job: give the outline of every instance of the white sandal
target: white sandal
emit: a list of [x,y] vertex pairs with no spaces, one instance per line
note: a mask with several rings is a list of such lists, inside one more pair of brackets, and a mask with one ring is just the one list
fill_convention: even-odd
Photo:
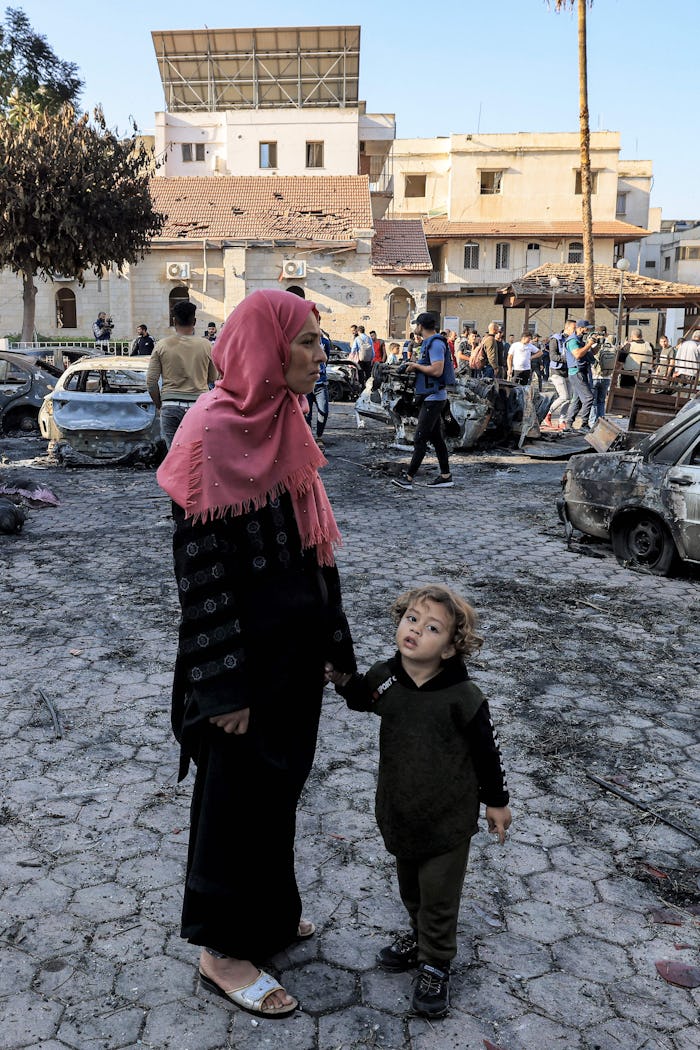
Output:
[[241,1009],[257,1017],[268,1018],[286,1017],[295,1012],[299,1006],[298,1000],[294,999],[291,1004],[265,1009],[264,1004],[271,994],[278,991],[286,992],[284,988],[269,974],[261,970],[257,978],[250,984],[242,987],[229,990],[225,990],[199,968],[200,984],[206,989],[232,1002]]

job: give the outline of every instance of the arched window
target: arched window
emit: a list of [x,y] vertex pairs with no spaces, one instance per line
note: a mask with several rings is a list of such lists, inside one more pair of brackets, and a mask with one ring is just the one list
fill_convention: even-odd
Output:
[[169,323],[171,327],[174,327],[173,309],[176,304],[184,301],[186,302],[190,300],[188,288],[185,286],[176,286],[169,292]]
[[76,298],[74,293],[70,288],[62,287],[57,291],[55,296],[56,318],[56,327],[66,329],[77,329],[77,321]]
[[580,242],[570,242],[568,252],[568,263],[583,263],[583,244]]
[[466,270],[479,268],[479,244],[475,242],[467,242],[464,246],[464,269]]

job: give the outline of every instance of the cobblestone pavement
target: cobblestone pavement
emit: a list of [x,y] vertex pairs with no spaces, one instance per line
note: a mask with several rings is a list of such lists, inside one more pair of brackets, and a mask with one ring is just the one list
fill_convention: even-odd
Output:
[[[170,736],[168,710],[177,608],[171,571],[169,509],[149,470],[62,470],[47,463],[38,439],[2,440],[0,450],[14,468],[38,470],[61,498],[60,508],[33,511],[20,537],[0,537],[3,588],[0,615],[3,663],[0,757],[3,785],[0,819],[0,1048],[98,1050],[140,1046],[173,1050],[334,1050],[371,1047],[401,1050],[691,1050],[700,1048],[699,991],[668,984],[655,972],[656,961],[698,962],[700,844],[657,818],[662,814],[699,834],[700,748],[698,741],[698,574],[663,581],[618,568],[607,545],[593,543],[567,553],[553,505],[563,467],[507,453],[455,457],[453,490],[401,492],[388,478],[408,457],[389,448],[390,432],[377,423],[357,431],[349,407],[333,406],[325,478],[346,542],[339,559],[346,603],[362,666],[393,649],[387,607],[400,589],[419,580],[440,579],[460,589],[478,608],[486,641],[472,673],[493,704],[509,772],[515,826],[504,848],[482,831],[474,840],[463,902],[451,1016],[433,1024],[407,1014],[411,976],[379,972],[374,954],[404,922],[392,870],[372,818],[378,722],[351,711],[328,689],[317,760],[298,815],[298,867],[307,914],[320,925],[317,936],[274,960],[283,980],[304,1005],[293,1021],[257,1022],[197,989],[196,951],[177,934],[190,785],[176,785],[176,751]],[[604,790],[589,777],[592,772],[651,807],[657,817]],[[39,687],[60,711],[64,735],[57,739]]]

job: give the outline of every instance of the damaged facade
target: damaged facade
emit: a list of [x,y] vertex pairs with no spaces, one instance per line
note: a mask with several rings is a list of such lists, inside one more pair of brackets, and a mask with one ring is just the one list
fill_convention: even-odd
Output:
[[[145,322],[156,338],[168,333],[172,302],[187,296],[198,304],[198,324],[220,323],[253,288],[299,284],[320,306],[323,325],[336,340],[346,338],[350,323],[361,323],[386,338],[402,339],[412,314],[433,309],[447,328],[472,323],[483,331],[490,320],[503,318],[493,302],[495,291],[542,262],[575,262],[582,253],[577,134],[453,135],[448,138],[397,140],[393,113],[368,113],[359,95],[360,27],[340,27],[153,32],[153,41],[167,108],[156,114],[152,142],[159,165],[152,182],[156,205],[168,214],[168,224],[144,261],[123,271],[87,276],[83,289],[68,274],[38,284],[36,323],[41,334],[89,339],[99,309],[115,319],[114,339],[132,339],[137,325]],[[651,180],[650,161],[622,162],[618,133],[598,132],[590,136],[594,179],[594,235],[597,260],[608,263],[645,235]],[[13,274],[0,274],[7,330],[20,329],[22,288]]]

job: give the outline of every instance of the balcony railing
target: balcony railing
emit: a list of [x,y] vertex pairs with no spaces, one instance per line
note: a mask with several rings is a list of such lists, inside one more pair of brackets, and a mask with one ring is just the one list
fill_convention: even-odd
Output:
[[435,270],[429,276],[428,280],[429,284],[441,284],[445,285],[454,284],[477,286],[504,286],[524,275],[527,271],[527,267],[503,269],[503,268],[489,270],[483,269],[455,270]]

